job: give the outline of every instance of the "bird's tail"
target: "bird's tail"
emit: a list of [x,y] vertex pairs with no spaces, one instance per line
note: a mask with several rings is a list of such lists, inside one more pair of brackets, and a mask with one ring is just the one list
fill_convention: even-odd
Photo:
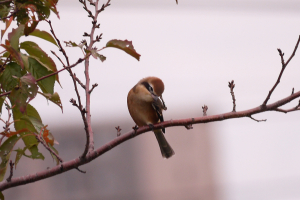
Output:
[[155,130],[154,132],[158,142],[162,155],[165,158],[169,158],[175,154],[174,150],[172,148],[167,141],[162,131],[163,130]]

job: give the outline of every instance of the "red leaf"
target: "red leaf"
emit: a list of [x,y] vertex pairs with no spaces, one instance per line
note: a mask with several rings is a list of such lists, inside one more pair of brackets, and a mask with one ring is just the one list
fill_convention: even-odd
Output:
[[5,20],[6,28],[2,30],[1,31],[1,41],[3,37],[3,36],[10,25],[13,19],[13,16],[9,17],[11,18]]
[[0,45],[3,47],[7,50],[10,54],[18,63],[22,68],[23,70],[24,68],[24,64],[22,59],[20,53],[16,51],[16,50],[9,45],[10,44],[6,39],[6,45],[2,44]]
[[124,40],[125,41],[119,40],[113,39],[115,40],[109,40],[111,41],[107,42],[106,47],[112,47],[120,49],[124,51],[138,60],[139,60],[141,55],[136,52],[132,44],[132,41]]

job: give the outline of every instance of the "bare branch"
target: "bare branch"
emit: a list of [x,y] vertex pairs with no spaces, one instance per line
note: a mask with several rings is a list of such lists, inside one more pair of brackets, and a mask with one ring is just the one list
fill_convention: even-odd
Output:
[[192,124],[187,124],[189,125],[185,125],[185,128],[188,130],[193,129],[193,128]]
[[[86,143],[84,151],[80,157],[83,158],[87,155],[87,153],[94,151],[94,141],[93,132],[91,124],[91,119],[90,98],[90,94],[94,87],[90,90],[90,86],[89,65],[89,56],[85,61],[85,75],[86,81],[85,85],[86,105],[86,119],[85,123],[86,137]],[[93,16],[92,27],[90,34],[89,33],[90,38],[90,42],[87,48],[87,50],[91,51],[96,40],[94,40],[94,36],[96,28],[98,28],[97,21],[98,13],[99,15],[98,8],[99,0],[96,0],[95,5],[94,3],[95,9],[95,15],[89,14]],[[86,7],[86,2],[85,0],[81,2],[85,5],[83,6]],[[107,4],[109,4],[110,0],[108,0]],[[86,10],[88,11],[87,7]]]
[[61,157],[60,159],[60,156],[55,152],[46,144],[41,135],[34,133],[36,137],[36,138],[46,149],[58,159],[62,164],[63,161]]
[[93,83],[91,90],[90,89],[89,94],[91,94],[95,87],[99,86],[98,85],[96,82],[94,85]]
[[121,130],[120,126],[116,126],[118,127],[115,127],[117,131],[117,136],[118,138],[121,134],[121,132],[122,128]]
[[[72,79],[74,87],[78,101],[78,105],[77,105],[75,100],[71,98],[71,101],[74,105],[78,107],[80,111],[84,125],[84,127],[86,134],[87,141],[84,152],[83,153],[80,157],[80,159],[84,159],[88,151],[94,149],[93,133],[92,132],[90,116],[90,95],[88,94],[89,88],[89,74],[88,76],[89,70],[88,72],[89,60],[90,54],[87,54],[85,58],[85,74],[87,74],[86,79],[87,81],[85,86],[86,96],[86,109],[83,109],[82,103],[81,102],[81,98],[77,87],[76,80],[73,73],[71,69],[67,69]],[[57,38],[55,34],[50,20],[46,22],[48,22],[50,26],[50,30],[57,42],[67,62],[67,65],[70,66],[68,57],[58,38]],[[92,32],[90,36],[91,40],[92,41],[93,36],[95,29],[95,25],[93,24]],[[90,47],[89,45],[88,49],[89,51],[92,47],[93,43],[91,42],[90,43]],[[80,0],[81,4],[83,1],[85,5],[86,0]],[[98,14],[96,12],[95,18],[97,18]],[[97,0],[97,6],[98,4],[98,0]],[[89,139],[92,138],[91,140]]]
[[255,121],[258,122],[264,122],[268,120],[266,119],[258,120],[254,118],[250,115],[249,118],[250,118]]
[[286,109],[276,108],[275,111],[286,113],[300,110],[300,101],[299,99],[298,105],[295,107],[290,109]]
[[62,64],[65,69],[66,66],[60,58],[55,52],[51,50],[51,53],[55,55],[57,58]]
[[74,72],[74,77],[76,81],[77,81],[79,85],[81,85],[82,88],[85,89],[85,85],[77,78],[75,73]]
[[207,114],[208,107],[209,106],[206,105],[202,106],[203,112],[203,116],[206,116]]
[[109,6],[110,6],[110,1],[112,0],[108,0],[106,4],[103,4],[100,10],[98,10],[98,13],[102,12],[102,10],[103,12],[105,8]]
[[299,37],[293,52],[287,62],[284,61],[284,54],[279,48],[278,51],[281,58],[282,68],[277,80],[275,84],[269,92],[268,95],[262,105],[263,106],[265,106],[270,98],[273,92],[277,86],[280,82],[280,80],[284,71],[286,67],[294,56],[296,52],[299,45],[300,39],[300,35]]
[[[153,130],[148,126],[144,126],[137,129],[135,125],[134,129],[116,138],[99,148],[94,151],[89,152],[83,159],[79,158],[64,162],[59,166],[54,167],[40,172],[29,175],[11,179],[11,182],[4,181],[0,182],[0,191],[13,187],[17,186],[22,185],[51,177],[69,170],[79,168],[77,167],[87,163],[93,160],[107,152],[113,148],[126,141],[144,133]],[[247,117],[260,113],[268,111],[275,111],[279,107],[288,103],[296,98],[300,97],[300,90],[292,95],[271,104],[264,106],[259,106],[248,110],[236,112],[230,112],[222,114],[193,118],[175,120],[165,121],[161,123],[155,124],[153,126],[154,129],[158,129],[177,126],[185,126],[190,124],[194,124],[207,123],[217,121],[222,121],[228,119]]]
[[10,174],[8,178],[5,180],[8,182],[10,182],[12,178],[13,174],[13,170],[14,164],[12,161],[11,159],[9,165],[10,163]]
[[229,85],[231,95],[233,100],[233,108],[232,112],[236,112],[236,102],[235,104],[236,101],[235,96],[233,90],[235,86],[234,81],[233,79],[230,83],[229,81],[228,87]]

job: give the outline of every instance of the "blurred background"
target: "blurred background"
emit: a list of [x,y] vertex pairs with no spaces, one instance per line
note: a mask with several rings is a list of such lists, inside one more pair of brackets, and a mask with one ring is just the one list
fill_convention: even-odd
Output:
[[[234,89],[238,111],[249,109],[261,105],[276,80],[281,69],[281,64],[277,48],[282,48],[286,61],[292,52],[300,33],[300,1],[293,0],[180,0],[178,5],[172,0],[112,0],[110,5],[98,18],[101,25],[98,34],[103,32],[103,39],[96,47],[105,46],[106,42],[112,39],[132,40],[135,48],[141,55],[140,62],[118,49],[106,49],[100,52],[107,57],[106,62],[91,59],[91,84],[98,83],[97,87],[92,94],[92,120],[95,136],[95,146],[99,147],[115,138],[117,134],[115,127],[121,126],[123,134],[135,126],[128,112],[126,100],[128,91],[143,77],[152,76],[160,77],[165,83],[164,99],[168,108],[164,115],[166,120],[202,116],[202,107],[205,103],[208,107],[208,116],[232,111],[232,100],[228,86],[229,81],[234,80],[236,85]],[[144,199],[235,200],[295,200],[300,198],[300,128],[299,123],[300,111],[287,114],[270,112],[252,116],[258,119],[267,119],[267,121],[258,123],[250,119],[244,118],[198,125],[191,130],[180,127],[166,129],[166,136],[177,155],[165,161],[161,156],[158,145],[153,133],[146,133],[122,144],[92,162],[79,168],[88,172],[83,174],[75,170],[44,180],[4,191],[5,199],[32,200],[62,200],[101,199],[134,200]],[[85,142],[85,135],[79,111],[68,102],[72,98],[76,98],[70,77],[66,71],[60,74],[62,89],[58,84],[55,89],[60,95],[63,105],[63,114],[58,106],[48,102],[42,97],[36,98],[32,104],[39,110],[44,124],[48,124],[50,130],[60,144],[56,147],[64,160],[70,160],[82,153]],[[90,31],[91,21],[78,1],[70,0],[61,0],[58,5],[60,20],[53,15],[51,19],[56,35],[63,41],[72,41],[78,43],[83,39],[82,34]],[[298,52],[284,73],[279,85],[269,102],[274,102],[289,95],[294,87],[297,92],[300,88],[300,52]],[[36,172],[55,165],[47,151],[40,146],[41,151],[47,156],[45,161],[33,161],[22,157],[15,172],[14,177]],[[22,40],[34,40],[43,48],[60,53],[55,46],[33,37],[29,37]],[[82,54],[79,48],[66,48],[71,62],[75,62]],[[73,70],[79,78],[84,81],[82,64]],[[49,30],[48,24],[39,24],[38,29]],[[298,105],[296,100],[284,108],[290,108]],[[60,63],[54,59],[60,69]],[[100,0],[101,5],[107,1]]]

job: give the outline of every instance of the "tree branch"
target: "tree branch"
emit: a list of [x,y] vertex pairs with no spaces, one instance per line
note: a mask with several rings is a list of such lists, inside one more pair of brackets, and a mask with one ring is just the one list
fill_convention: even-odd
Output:
[[[87,112],[87,110],[90,110],[90,95],[86,96],[87,101],[85,105],[89,105],[84,109],[81,102],[81,98],[77,87],[77,82],[74,74],[71,69],[67,69],[67,70],[72,78],[73,83],[76,94],[78,101],[78,106],[77,106],[81,114],[85,129],[87,140],[90,145],[90,139],[89,141],[90,135],[91,126],[90,119],[90,112]],[[60,42],[60,41],[56,36],[53,29],[51,22],[50,20],[46,22],[48,22],[50,26],[50,30],[57,42],[67,62],[67,65],[70,66],[68,57]],[[86,146],[84,152],[80,157],[81,159],[84,158],[88,150],[87,150],[89,146],[90,146],[89,144],[88,146],[87,148]],[[89,62],[89,60],[90,54],[87,54],[85,58],[85,66],[87,62],[88,64]],[[85,86],[85,91],[89,90],[88,85]],[[74,101],[71,100],[71,102],[74,106]],[[97,4],[98,2],[100,0],[97,0]],[[93,136],[91,132],[92,138]],[[85,72],[88,73],[88,72],[89,71]],[[87,79],[88,81],[90,80],[88,79]]]
[[63,161],[61,157],[49,147],[40,135],[35,133],[35,136],[38,141],[53,155],[62,163]]
[[270,98],[273,92],[277,86],[280,82],[280,80],[284,71],[286,67],[294,56],[296,52],[299,45],[300,40],[300,36],[299,34],[298,40],[296,44],[293,52],[287,62],[284,61],[284,54],[279,48],[278,51],[281,58],[282,68],[277,80],[275,84],[271,90],[269,91],[268,95],[262,105],[263,106],[265,106]]
[[[90,87],[89,66],[89,56],[85,61],[85,75],[86,81],[85,85],[86,105],[86,122],[85,126],[86,134],[86,143],[85,148],[80,158],[84,158],[87,154],[88,153],[94,151],[94,143],[93,132],[91,124],[91,116],[90,101],[90,97],[91,91],[95,88],[93,87],[90,91]],[[93,17],[91,33],[89,34],[90,40],[90,42],[87,48],[87,50],[91,51],[96,40],[93,39],[94,37],[95,32],[96,28],[99,28],[99,25],[97,25],[97,20],[99,12],[98,9],[99,0],[96,0],[95,4],[91,4],[95,6],[95,15],[90,14],[92,12],[87,9],[85,0],[81,2],[85,5],[84,6],[86,11]],[[110,0],[108,0],[107,5],[106,3],[107,7],[110,1]]]
[[233,90],[235,86],[234,81],[233,79],[230,83],[229,81],[228,87],[229,85],[231,95],[233,100],[233,108],[232,112],[236,112],[236,102],[235,104],[236,101],[235,96]]
[[8,182],[10,182],[12,178],[13,174],[13,169],[14,163],[12,161],[11,159],[9,165],[10,163],[10,174],[8,178],[5,180]]
[[70,170],[75,169],[93,160],[107,152],[122,143],[137,136],[149,131],[152,131],[152,129],[158,129],[177,126],[187,126],[191,124],[195,124],[206,123],[217,121],[222,121],[228,119],[248,117],[256,114],[268,111],[274,111],[281,106],[284,105],[297,98],[300,97],[300,90],[292,95],[271,104],[264,106],[260,106],[247,110],[236,112],[230,112],[217,115],[199,117],[197,118],[192,118],[175,120],[165,121],[161,123],[154,124],[152,128],[145,126],[141,127],[136,130],[132,130],[116,138],[99,148],[94,151],[90,152],[86,155],[84,159],[77,158],[63,163],[48,170],[44,170],[37,173],[32,174],[16,178],[12,178],[10,182],[4,181],[0,182],[0,191],[10,188],[48,178]]

